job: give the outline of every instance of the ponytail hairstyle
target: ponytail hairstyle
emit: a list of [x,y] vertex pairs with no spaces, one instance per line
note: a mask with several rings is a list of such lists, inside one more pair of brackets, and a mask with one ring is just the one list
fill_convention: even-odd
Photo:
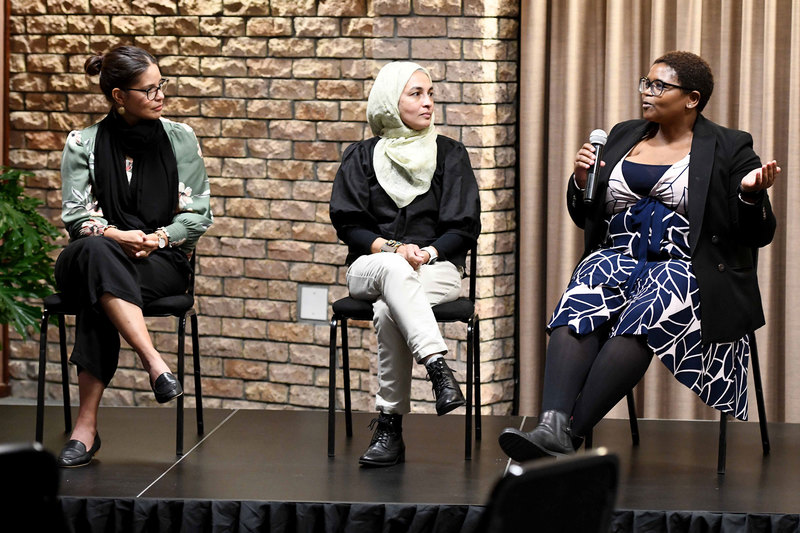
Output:
[[157,64],[156,60],[150,53],[139,47],[125,45],[117,47],[105,54],[94,55],[85,60],[84,69],[87,75],[92,76],[99,74],[99,84],[102,91],[108,101],[113,103],[112,90],[116,88],[128,88],[144,72],[148,69],[151,64]]

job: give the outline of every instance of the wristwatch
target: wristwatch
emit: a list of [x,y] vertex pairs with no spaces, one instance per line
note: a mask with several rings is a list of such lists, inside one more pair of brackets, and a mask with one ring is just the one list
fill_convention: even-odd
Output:
[[380,246],[380,251],[382,252],[395,253],[399,247],[404,244],[395,240],[389,240]]
[[435,263],[438,259],[438,255],[434,247],[430,246],[428,246],[421,248],[421,251],[425,251],[425,252],[429,253],[429,259],[426,264],[431,265]]
[[161,249],[165,248],[168,244],[168,240],[166,235],[162,230],[158,230],[155,232],[158,239],[158,248]]

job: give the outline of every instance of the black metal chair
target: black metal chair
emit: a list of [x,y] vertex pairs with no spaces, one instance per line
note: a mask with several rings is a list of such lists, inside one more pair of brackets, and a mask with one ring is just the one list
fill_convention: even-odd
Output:
[[[751,350],[750,359],[752,363],[753,374],[762,444],[763,455],[769,455],[770,447],[764,398],[755,332],[751,332],[749,336]],[[718,464],[717,473],[721,475],[725,474],[726,468],[727,433],[727,414],[720,411],[720,418],[718,452]],[[639,435],[634,396],[631,390],[627,395],[627,404],[633,445],[639,445]],[[589,450],[592,446],[592,434],[590,430],[585,439],[585,447]]]
[[[751,331],[748,335],[750,342],[751,352],[750,359],[752,363],[754,385],[756,396],[763,455],[770,455],[770,446],[765,405],[755,331]],[[717,473],[721,475],[725,474],[726,468],[727,433],[727,415],[720,411],[720,421],[718,451],[718,464]],[[633,445],[639,445],[639,433],[633,393],[631,390],[627,396],[627,402]],[[757,269],[758,259],[758,248],[752,248],[753,267]],[[585,443],[588,450],[592,445],[591,430],[586,437]]]
[[[758,409],[758,424],[761,431],[761,448],[764,455],[769,455],[770,448],[769,439],[769,432],[767,428],[767,412],[764,402],[764,390],[761,384],[761,366],[758,361],[758,347],[756,343],[756,331],[751,331],[748,335],[750,339],[750,358],[753,368],[753,384],[756,390],[756,405]],[[727,426],[728,416],[720,410],[719,417],[719,447],[717,453],[717,474],[725,474],[725,464],[728,445],[727,436]],[[636,419],[636,405],[633,395],[633,391],[629,391],[627,396],[628,404],[628,416],[631,426],[631,438],[634,446],[639,446],[639,425]],[[586,437],[586,449],[590,449],[592,445],[592,434],[590,430]],[[753,249],[753,264],[758,265],[758,249]]]
[[[475,441],[481,441],[480,398],[480,348],[479,318],[475,310],[475,295],[477,263],[477,247],[473,246],[470,252],[469,271],[469,295],[450,302],[437,305],[432,308],[437,322],[462,322],[467,324],[467,356],[465,440],[465,459],[471,459],[472,447],[472,414],[474,390],[475,420]],[[330,325],[329,401],[328,412],[328,456],[333,457],[335,453],[336,368],[337,364],[337,325],[341,322],[342,344],[342,362],[346,432],[347,438],[352,437],[352,417],[349,370],[349,356],[347,326],[347,320],[372,320],[373,316],[372,303],[347,297],[332,303],[333,314]]]
[[[201,376],[199,350],[198,320],[194,306],[195,252],[190,260],[191,268],[189,287],[186,293],[157,299],[144,307],[143,311],[144,317],[164,317],[173,316],[178,318],[178,351],[177,355],[178,379],[183,387],[185,371],[184,367],[186,318],[191,318],[191,330],[196,406],[197,429],[198,435],[202,435],[204,431],[202,404]],[[48,321],[51,316],[56,316],[58,321],[65,433],[69,433],[72,428],[70,401],[68,361],[66,343],[65,316],[77,314],[77,304],[69,301],[59,292],[44,298],[41,323],[36,418],[36,441],[41,443],[43,436],[43,424]],[[184,397],[179,396],[177,402],[176,455],[183,455]]]

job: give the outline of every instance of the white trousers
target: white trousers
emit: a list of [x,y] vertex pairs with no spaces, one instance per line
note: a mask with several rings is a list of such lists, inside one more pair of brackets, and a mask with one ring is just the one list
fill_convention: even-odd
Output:
[[430,265],[422,265],[416,272],[401,255],[389,253],[375,253],[359,257],[349,268],[346,276],[349,293],[354,298],[373,302],[373,322],[376,328],[378,351],[378,391],[376,399],[376,408],[388,414],[407,414],[410,410],[410,400],[413,360],[419,362],[429,355],[446,352],[447,348],[431,309],[433,305],[452,301],[458,298],[461,288],[461,273],[451,262],[440,261]]

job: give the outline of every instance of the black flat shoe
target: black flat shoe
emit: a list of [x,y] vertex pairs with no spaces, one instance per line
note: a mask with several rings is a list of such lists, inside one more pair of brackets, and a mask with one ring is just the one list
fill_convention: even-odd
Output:
[[183,390],[180,384],[174,375],[170,372],[166,372],[161,374],[151,386],[158,403],[166,403],[179,396],[183,395]]
[[91,449],[87,451],[85,445],[80,441],[73,439],[68,442],[61,451],[57,461],[58,466],[64,468],[70,468],[81,467],[89,464],[101,446],[101,441],[99,433],[96,433]]

